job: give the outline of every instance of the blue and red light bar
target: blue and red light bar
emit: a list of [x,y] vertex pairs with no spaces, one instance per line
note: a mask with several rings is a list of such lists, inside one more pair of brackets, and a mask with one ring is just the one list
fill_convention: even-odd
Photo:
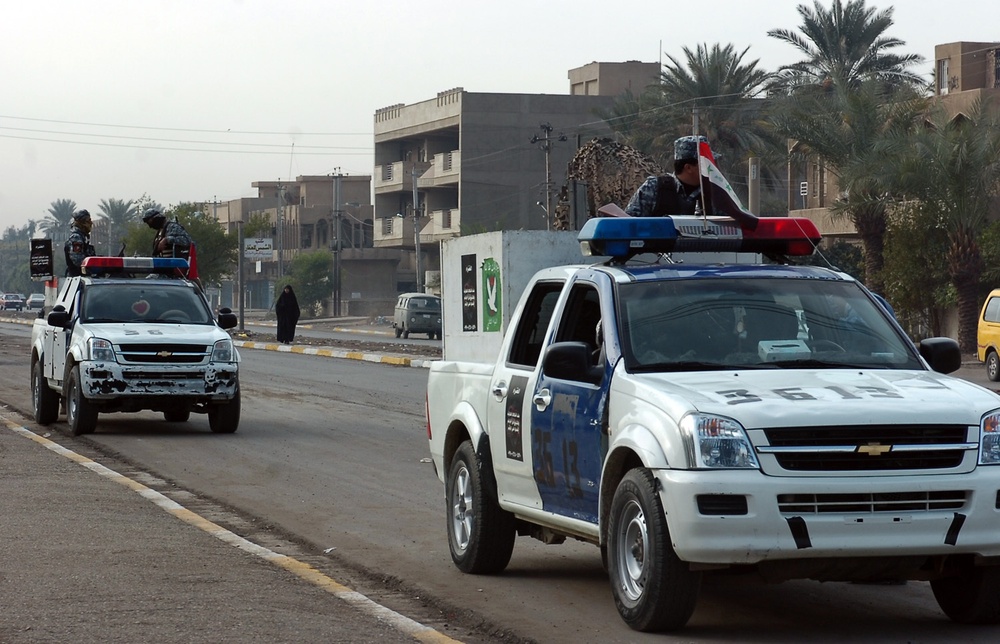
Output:
[[92,256],[84,259],[81,265],[83,275],[150,274],[173,274],[182,276],[187,274],[189,267],[187,260],[180,258],[124,257],[112,257]]
[[775,217],[760,217],[755,230],[742,229],[729,218],[682,216],[667,217],[618,217],[596,218],[588,220],[578,235],[585,256],[609,256],[620,262],[641,253],[700,252],[745,252],[791,256],[810,256],[822,238],[813,222],[805,218]]

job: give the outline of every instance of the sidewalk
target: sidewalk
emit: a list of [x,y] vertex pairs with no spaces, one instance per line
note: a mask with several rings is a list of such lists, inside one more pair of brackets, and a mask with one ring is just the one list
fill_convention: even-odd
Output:
[[0,414],[0,640],[5,643],[69,641],[162,642],[451,642],[450,637],[372,602],[296,557],[279,553],[242,538],[181,505],[195,502],[187,492],[167,486],[164,494],[138,482],[139,472],[128,477],[21,427],[8,411]]

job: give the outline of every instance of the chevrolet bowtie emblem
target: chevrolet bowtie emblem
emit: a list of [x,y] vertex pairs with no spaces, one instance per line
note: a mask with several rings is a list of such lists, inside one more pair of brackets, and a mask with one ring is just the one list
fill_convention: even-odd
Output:
[[163,358],[167,358],[172,356],[172,352],[164,350],[156,353],[157,356]]
[[857,447],[857,452],[866,454],[870,456],[878,456],[890,452],[893,445],[871,444],[867,445],[862,445]]

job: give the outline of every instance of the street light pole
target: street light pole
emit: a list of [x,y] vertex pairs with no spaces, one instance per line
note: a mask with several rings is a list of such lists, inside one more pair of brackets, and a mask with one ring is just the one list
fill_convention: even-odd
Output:
[[341,265],[342,243],[342,230],[341,219],[342,215],[341,206],[341,180],[343,176],[338,167],[337,172],[333,177],[333,194],[334,216],[336,240],[334,255],[334,277],[333,300],[333,313],[334,317],[341,317],[341,302],[342,278]]

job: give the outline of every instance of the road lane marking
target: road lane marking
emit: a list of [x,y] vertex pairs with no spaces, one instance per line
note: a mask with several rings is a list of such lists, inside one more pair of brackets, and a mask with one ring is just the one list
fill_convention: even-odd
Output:
[[202,530],[227,544],[254,555],[288,571],[301,579],[322,589],[362,612],[421,642],[432,644],[456,643],[460,642],[430,627],[420,623],[374,601],[362,594],[340,583],[306,563],[289,556],[280,554],[246,539],[192,511],[161,493],[139,482],[35,433],[3,416],[3,421],[10,430],[27,438],[103,477],[125,486],[180,520]]

